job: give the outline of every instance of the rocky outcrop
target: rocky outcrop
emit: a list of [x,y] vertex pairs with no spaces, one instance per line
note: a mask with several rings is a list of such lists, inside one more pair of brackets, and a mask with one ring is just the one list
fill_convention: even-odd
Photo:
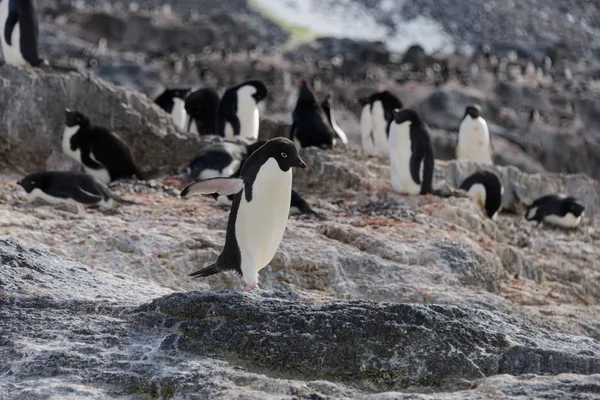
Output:
[[1,88],[0,94],[0,164],[11,166],[13,170],[30,172],[46,168],[48,158],[54,153],[61,153],[61,139],[64,127],[64,108],[76,109],[89,116],[93,124],[100,125],[110,129],[124,139],[133,152],[135,159],[143,169],[152,169],[167,166],[178,166],[191,160],[199,147],[197,138],[177,131],[170,117],[145,96],[130,90],[117,87],[92,77],[73,72],[68,74],[24,69],[6,65],[0,67]]
[[[338,300],[309,293],[261,292],[173,293],[154,284],[114,273],[105,273],[11,241],[0,240],[0,328],[3,334],[0,344],[0,390],[11,398],[50,395],[65,398],[95,398],[118,395],[131,397],[148,396],[157,398],[199,396],[205,398],[348,398],[416,398],[412,394],[395,392],[455,390],[468,387],[472,390],[443,395],[449,398],[474,398],[491,390],[511,392],[520,380],[527,387],[535,383],[551,394],[569,387],[587,398],[599,393],[600,373],[600,344],[592,339],[553,333],[498,313],[451,306],[427,306]],[[514,378],[509,375],[530,374],[556,375],[566,373],[579,374],[539,378]]]

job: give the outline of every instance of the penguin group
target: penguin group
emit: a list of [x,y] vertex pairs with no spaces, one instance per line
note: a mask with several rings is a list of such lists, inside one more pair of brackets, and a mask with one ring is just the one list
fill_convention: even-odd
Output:
[[[282,240],[291,210],[322,219],[292,186],[293,169],[308,169],[298,150],[311,146],[326,150],[349,145],[348,137],[336,122],[333,96],[329,94],[319,101],[305,78],[299,80],[297,101],[291,113],[291,123],[286,137],[278,137],[268,140],[261,140],[261,105],[269,96],[267,85],[255,79],[237,83],[221,92],[211,87],[188,87],[166,88],[153,101],[166,113],[178,130],[201,136],[218,136],[218,140],[205,146],[188,164],[180,197],[205,194],[230,207],[223,250],[214,263],[191,274],[195,277],[205,277],[224,271],[235,271],[243,277],[245,290],[258,289],[258,273],[271,262]],[[25,191],[28,202],[40,199],[51,204],[72,204],[82,213],[84,205],[110,209],[115,203],[137,204],[116,195],[108,188],[113,182],[124,179],[147,180],[153,175],[139,169],[129,145],[107,127],[94,124],[91,117],[76,109],[65,109],[60,146],[63,153],[79,165],[81,172],[44,171],[31,174],[17,182]],[[366,155],[388,158],[391,188],[397,193],[410,196],[435,194],[433,183],[435,156],[428,126],[417,110],[405,106],[398,96],[387,89],[355,100],[360,106],[360,143]],[[480,105],[466,106],[463,118],[457,125],[456,159],[475,162],[483,168],[466,178],[459,187],[477,203],[486,217],[495,221],[502,210],[504,191],[502,180],[488,168],[494,164],[494,152],[490,133]],[[40,67],[44,62],[37,53],[38,27],[34,0],[0,0],[0,43],[4,62],[26,68]],[[580,224],[585,207],[574,197],[558,194],[548,194],[527,205],[526,220],[574,229]],[[536,66],[527,65],[527,75],[536,75]]]

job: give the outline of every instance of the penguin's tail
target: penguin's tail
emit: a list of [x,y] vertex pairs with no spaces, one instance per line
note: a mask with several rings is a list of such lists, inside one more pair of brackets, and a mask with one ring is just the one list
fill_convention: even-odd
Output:
[[207,267],[188,275],[188,276],[195,277],[207,277],[218,273],[221,272],[221,269],[216,262],[211,265]]

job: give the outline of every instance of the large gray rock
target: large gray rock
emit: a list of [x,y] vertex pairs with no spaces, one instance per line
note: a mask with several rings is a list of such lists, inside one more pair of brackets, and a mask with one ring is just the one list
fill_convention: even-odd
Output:
[[478,398],[493,389],[515,394],[516,379],[509,375],[528,373],[548,375],[567,373],[579,374],[544,378],[526,378],[528,390],[534,392],[533,381],[551,396],[567,388],[578,388],[582,399],[597,395],[600,376],[581,376],[600,372],[600,344],[593,339],[554,333],[498,313],[450,306],[428,306],[338,300],[309,293],[261,292],[174,293],[155,284],[114,273],[105,273],[8,240],[0,240],[0,358],[0,392],[12,398],[105,398],[113,395],[136,400],[145,396],[158,397],[272,399],[311,398],[372,398],[435,398],[405,393],[384,393],[390,390],[440,391],[446,389],[474,388],[454,394],[442,393],[443,398]]
[[61,139],[64,127],[64,108],[79,110],[89,116],[92,123],[110,129],[124,139],[131,149],[138,164],[144,169],[153,169],[166,166],[178,166],[191,160],[199,147],[197,137],[178,132],[170,117],[145,96],[137,92],[116,87],[101,80],[75,73],[60,73],[31,70],[5,65],[0,68],[0,80],[2,88],[0,92],[0,163],[14,170],[30,172],[45,169],[47,161],[53,152],[61,152]]

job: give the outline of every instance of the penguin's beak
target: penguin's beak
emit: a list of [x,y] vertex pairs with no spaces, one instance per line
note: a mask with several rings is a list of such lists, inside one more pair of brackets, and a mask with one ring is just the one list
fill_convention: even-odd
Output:
[[21,180],[17,182],[18,185],[24,188],[24,185],[22,180]]
[[294,166],[301,168],[305,170],[306,168],[307,170],[307,167],[303,160],[302,161],[299,157],[298,160],[298,161],[296,165]]

